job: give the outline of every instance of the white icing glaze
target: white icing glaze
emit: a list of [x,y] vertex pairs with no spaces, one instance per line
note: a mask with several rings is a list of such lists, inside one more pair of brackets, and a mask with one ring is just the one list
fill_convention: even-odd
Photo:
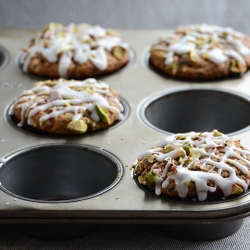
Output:
[[[235,138],[229,138],[225,135],[215,136],[213,132],[207,132],[201,133],[191,132],[184,134],[177,134],[169,136],[155,143],[152,148],[146,150],[139,155],[138,160],[139,161],[148,156],[151,155],[155,162],[150,169],[156,175],[159,174],[159,169],[156,168],[160,163],[165,162],[166,164],[160,177],[158,175],[160,182],[157,178],[155,193],[160,196],[161,192],[161,188],[166,188],[169,184],[171,179],[175,181],[179,197],[184,198],[187,196],[188,189],[188,185],[191,181],[195,183],[199,201],[202,201],[206,199],[208,191],[213,192],[215,191],[217,186],[219,186],[223,193],[224,197],[230,196],[234,183],[240,185],[245,192],[248,187],[248,181],[245,181],[237,176],[235,171],[228,163],[232,164],[240,170],[244,174],[249,174],[250,163],[246,158],[246,156],[250,155],[250,151],[244,150],[238,147],[234,144]],[[176,169],[176,172],[166,178],[166,174],[169,167],[177,157],[182,157],[182,160],[179,165],[174,165]],[[206,172],[201,170],[197,171],[192,170],[192,165],[198,161],[202,163],[201,168],[208,164],[212,165],[214,167]],[[189,145],[190,156],[189,157],[183,147],[184,145]],[[229,174],[228,178],[223,178],[221,174],[225,169]],[[173,150],[167,153],[163,153],[162,150],[165,147],[169,147]],[[213,181],[215,185],[212,187],[207,185],[208,180]],[[245,162],[246,166],[235,160],[231,159],[232,157]],[[214,153],[219,150],[225,155],[219,156]],[[217,173],[210,173],[214,168],[218,168]],[[209,153],[205,150],[209,148],[214,150]],[[187,165],[183,166],[186,160],[190,161]],[[237,154],[235,151],[239,151],[241,155]],[[214,157],[219,161],[213,161]]]
[[[97,122],[100,120],[96,110],[96,104],[103,108],[114,111],[118,114],[118,119],[123,119],[123,110],[122,105],[117,97],[114,96],[110,91],[109,85],[101,81],[97,82],[94,78],[90,78],[83,81],[77,81],[73,80],[69,81],[59,79],[57,84],[56,84],[51,87],[45,85],[46,82],[38,82],[37,86],[33,87],[31,90],[25,91],[18,97],[14,104],[21,108],[21,120],[18,124],[18,126],[23,126],[25,116],[29,117],[27,121],[28,125],[32,125],[32,117],[39,112],[47,110],[51,108],[52,112],[41,117],[39,121],[43,122],[50,118],[56,117],[67,112],[71,112],[74,113],[73,120],[78,120],[82,118],[84,114],[84,111],[89,110],[91,113],[91,118]],[[118,108],[110,105],[108,101],[109,96],[115,103],[119,103]],[[86,90],[77,91],[76,87],[84,88]],[[87,92],[88,87],[94,92]]]
[[169,65],[174,63],[174,54],[182,55],[190,52],[195,51],[200,55],[211,61],[216,64],[220,64],[226,61],[230,57],[231,57],[245,65],[245,61],[243,57],[244,56],[250,55],[250,49],[242,43],[240,39],[244,38],[244,34],[236,31],[231,28],[227,27],[222,27],[205,24],[198,25],[188,26],[184,28],[186,34],[174,34],[165,40],[168,44],[168,46],[162,45],[157,45],[154,47],[169,52],[165,54],[165,65]]
[[227,60],[227,56],[224,55],[222,50],[218,48],[214,48],[213,50],[208,50],[207,53],[209,57],[208,57],[210,61],[214,62],[216,64],[220,64],[226,61]]
[[173,52],[177,54],[184,54],[191,51],[195,50],[196,46],[195,45],[192,41],[194,41],[193,37],[192,36],[188,36],[183,38],[176,43],[173,44],[169,46],[168,50]]
[[107,67],[107,56],[104,50],[111,51],[113,47],[118,46],[128,50],[129,46],[125,43],[122,40],[118,35],[111,34],[106,30],[98,26],[93,26],[82,24],[76,25],[72,23],[68,26],[64,27],[60,24],[50,23],[46,31],[39,33],[35,39],[34,45],[28,48],[27,55],[24,61],[23,68],[23,72],[28,72],[28,66],[31,59],[37,53],[41,53],[49,62],[53,63],[59,61],[59,68],[58,70],[61,77],[67,78],[67,70],[73,59],[81,64],[86,63],[88,59],[100,70],[104,71]]

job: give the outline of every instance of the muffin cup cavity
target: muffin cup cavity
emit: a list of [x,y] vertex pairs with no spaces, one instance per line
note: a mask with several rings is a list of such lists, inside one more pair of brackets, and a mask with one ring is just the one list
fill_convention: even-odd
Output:
[[8,63],[10,59],[10,58],[9,54],[7,50],[1,46],[0,47],[0,71],[4,69]]
[[139,107],[139,115],[143,123],[155,130],[166,134],[179,133],[184,133],[192,131],[212,131],[213,129],[217,129],[225,134],[231,135],[241,133],[250,129],[249,125],[250,123],[250,99],[249,97],[239,93],[227,90],[204,88],[198,87],[200,88],[185,88],[176,91],[159,93],[148,99]]
[[87,199],[103,194],[115,186],[119,181],[123,174],[123,167],[119,160],[112,154],[102,149],[90,146],[71,144],[46,144],[23,149],[5,157],[0,170],[0,180],[2,190],[17,198],[38,202],[53,202],[51,203],[69,202]]

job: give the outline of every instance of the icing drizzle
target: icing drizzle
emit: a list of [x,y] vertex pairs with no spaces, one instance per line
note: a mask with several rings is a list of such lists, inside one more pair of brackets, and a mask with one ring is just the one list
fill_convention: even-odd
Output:
[[124,43],[121,37],[116,33],[106,30],[99,26],[93,26],[86,24],[82,24],[76,25],[72,23],[65,27],[63,25],[56,23],[50,23],[42,32],[38,33],[33,42],[32,46],[27,49],[27,54],[23,64],[23,71],[27,73],[30,60],[34,57],[36,53],[40,53],[51,63],[59,61],[58,72],[59,70],[60,77],[67,78],[67,70],[73,60],[81,64],[87,63],[88,58],[99,70],[103,71],[106,69],[108,64],[105,50],[111,51],[114,46],[119,46],[127,50],[129,48],[128,44]]
[[174,63],[174,55],[182,55],[194,52],[206,59],[218,65],[228,60],[228,57],[232,58],[241,64],[246,65],[244,57],[250,55],[250,48],[244,45],[241,39],[245,38],[244,34],[236,31],[231,28],[226,27],[226,28],[204,24],[198,25],[188,26],[183,29],[183,28],[178,29],[176,33],[172,35],[165,39],[167,46],[162,44],[156,45],[153,47],[166,51],[164,53],[165,61],[165,65],[170,65]]
[[[39,122],[42,123],[50,118],[57,117],[62,114],[69,112],[74,113],[72,120],[78,120],[84,117],[85,112],[91,112],[91,119],[97,123],[100,119],[96,110],[96,104],[103,108],[109,110],[118,114],[118,118],[119,120],[123,119],[123,107],[118,98],[111,92],[109,85],[101,81],[91,78],[81,81],[60,79],[52,81],[50,80],[37,82],[33,88],[25,91],[18,97],[14,103],[19,108],[21,108],[21,119],[17,126],[22,127],[27,116],[27,124],[32,126],[32,117],[39,112],[49,110],[51,111],[40,117]],[[112,102],[117,104],[117,107],[111,104]]]
[[[146,160],[152,163],[150,171],[157,177],[155,188],[155,194],[161,195],[161,189],[167,187],[174,179],[179,197],[183,198],[187,197],[188,188],[189,182],[194,182],[199,201],[206,200],[208,191],[215,192],[218,186],[223,193],[224,197],[229,196],[232,192],[232,188],[235,184],[239,187],[246,191],[249,185],[250,156],[250,152],[239,145],[239,140],[234,139],[220,133],[216,135],[217,129],[212,132],[207,132],[201,133],[191,132],[183,134],[177,134],[169,136],[160,141],[156,142],[153,147],[142,152],[138,157],[138,163],[135,168],[135,172],[139,170],[140,161]],[[174,173],[167,175],[170,166],[175,168]],[[243,175],[248,175],[246,179],[239,177],[239,172]],[[212,181],[215,185],[208,185],[208,181]],[[227,176],[222,175],[226,172]],[[164,164],[163,169],[161,164]]]

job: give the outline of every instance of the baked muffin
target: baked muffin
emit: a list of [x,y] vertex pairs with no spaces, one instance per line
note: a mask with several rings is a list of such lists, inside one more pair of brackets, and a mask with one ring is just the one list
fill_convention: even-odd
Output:
[[123,119],[123,107],[119,100],[118,94],[106,83],[91,78],[83,81],[59,79],[60,80],[50,80],[37,82],[34,87],[29,90],[26,90],[15,100],[12,111],[14,116],[19,120],[18,127],[25,126],[32,127],[40,131],[53,134],[68,135],[75,135],[84,134],[88,132],[108,127],[114,123],[115,121]]
[[149,60],[152,66],[166,74],[173,77],[194,80],[205,80],[225,78],[235,75],[239,75],[246,72],[250,66],[250,37],[242,33],[236,31],[231,28],[225,28],[206,24],[202,24],[179,28],[165,39],[162,39],[151,47],[150,56]]
[[23,48],[25,55],[21,64],[24,72],[29,72],[36,75],[53,79],[57,78],[80,79],[102,75],[114,72],[125,66],[130,61],[129,46],[123,40],[119,33],[114,30],[106,30],[99,26],[93,26],[86,24],[82,24],[76,25],[72,23],[66,27],[58,23],[51,23],[40,32],[32,39],[28,48]]
[[145,151],[138,157],[138,161],[134,169],[135,174],[140,184],[147,185],[150,189],[155,190],[156,195],[164,194],[169,197],[175,197],[197,199],[203,201],[210,197],[226,197],[232,194],[240,194],[244,192],[248,189],[250,181],[250,152],[241,145],[239,140],[229,137],[215,130],[212,132],[199,133],[193,132],[171,135],[156,143],[149,149]]

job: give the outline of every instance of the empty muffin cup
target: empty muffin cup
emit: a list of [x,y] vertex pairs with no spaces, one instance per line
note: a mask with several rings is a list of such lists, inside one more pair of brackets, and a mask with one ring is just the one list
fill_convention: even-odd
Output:
[[226,134],[234,134],[241,133],[249,129],[250,119],[250,97],[232,91],[219,89],[215,90],[203,87],[204,88],[187,88],[171,92],[165,92],[155,95],[144,102],[141,106],[139,112],[140,117],[143,122],[150,127],[165,134],[182,133],[193,131],[199,132],[210,131],[216,129]]
[[0,71],[3,70],[8,63],[9,61],[9,55],[7,51],[7,50],[0,46]]
[[100,195],[114,187],[118,183],[122,176],[123,172],[123,167],[119,160],[112,154],[102,149],[90,146],[71,144],[46,144],[23,149],[4,157],[0,173],[1,188],[9,194],[19,198],[39,202],[68,202],[87,199]]

